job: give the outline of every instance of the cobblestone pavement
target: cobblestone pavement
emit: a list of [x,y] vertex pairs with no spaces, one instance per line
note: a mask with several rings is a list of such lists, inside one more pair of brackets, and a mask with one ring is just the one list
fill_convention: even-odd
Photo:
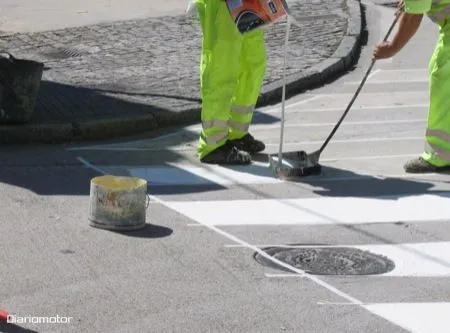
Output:
[[[0,46],[16,56],[43,61],[46,66],[33,122],[42,123],[68,122],[72,124],[89,119],[100,119],[123,116],[125,112],[129,117],[146,115],[159,112],[176,114],[199,107],[199,62],[201,39],[201,32],[195,17],[169,16],[80,27],[53,31],[1,36]],[[298,73],[317,64],[333,54],[346,32],[346,0],[324,0],[319,3],[292,4],[291,9],[295,17],[314,16],[314,20],[305,21],[302,27],[292,26],[289,50],[288,74]],[[281,22],[267,28],[268,67],[265,84],[279,80],[282,76],[283,49],[285,29],[285,23]],[[330,19],[329,13],[338,14]]]

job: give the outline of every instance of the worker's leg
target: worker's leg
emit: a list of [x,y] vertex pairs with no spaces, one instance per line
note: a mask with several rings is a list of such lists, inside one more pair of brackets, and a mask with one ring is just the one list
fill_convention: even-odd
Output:
[[220,0],[200,0],[197,4],[203,35],[201,61],[201,86],[202,108],[201,114],[202,130],[198,146],[198,151],[201,161],[207,163],[230,164],[245,164],[250,162],[250,156],[246,153],[236,150],[231,144],[227,144],[229,129],[228,124],[231,101],[234,94],[239,76],[239,60],[241,45],[241,36],[235,26],[224,1]]
[[249,127],[253,117],[255,106],[257,102],[264,79],[266,68],[266,53],[264,37],[264,33],[262,29],[256,29],[244,35],[240,61],[240,71],[239,80],[231,108],[230,119],[229,123],[230,127],[230,138],[235,145],[240,149],[252,153],[256,153],[265,149],[264,143],[253,138],[249,133]]
[[449,101],[450,81],[450,22],[446,22],[441,25],[439,38],[434,52],[430,60],[429,68],[430,84],[430,99],[427,123],[425,150],[422,156],[405,164],[405,171],[410,172],[436,172],[450,169],[450,105]]

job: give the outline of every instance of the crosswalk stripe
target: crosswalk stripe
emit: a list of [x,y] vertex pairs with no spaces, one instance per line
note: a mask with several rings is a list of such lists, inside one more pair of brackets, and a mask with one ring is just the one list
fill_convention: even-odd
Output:
[[[430,79],[426,78],[417,78],[415,79],[408,79],[398,80],[400,79],[392,80],[372,80],[367,82],[367,84],[388,84],[397,83],[395,84],[402,83],[428,83]],[[355,81],[351,81],[349,82],[345,82],[344,85],[356,85],[360,83],[361,82]]]
[[317,225],[348,224],[353,225],[371,223],[390,223],[400,221],[420,222],[435,221],[447,221],[450,216],[450,193],[440,193],[439,195],[435,194],[359,198],[351,197],[329,197],[290,199],[233,200],[209,201],[170,202],[170,207],[200,224],[221,226],[240,225]]
[[391,260],[395,263],[395,268],[393,271],[386,273],[380,276],[393,277],[439,277],[450,276],[450,242],[430,242],[428,243],[416,243],[408,244],[404,243],[391,245],[384,244],[376,245],[352,246],[352,247],[378,254],[383,255]]
[[363,307],[381,317],[413,333],[446,333],[450,331],[448,318],[450,313],[450,302],[441,302],[429,303],[425,302],[423,303],[382,303],[363,305]]
[[160,185],[164,186],[177,185],[214,185],[227,186],[241,184],[278,184],[284,182],[276,177],[275,173],[265,164],[256,162],[251,165],[243,166],[234,166],[226,167],[215,165],[207,166],[203,167],[184,164],[166,167],[132,167],[127,169],[131,176],[142,178],[147,180],[150,185]]
[[[367,113],[374,112],[390,111],[394,110],[397,112],[405,111],[409,112],[416,109],[425,109],[429,107],[429,104],[422,103],[412,104],[382,104],[380,103],[376,105],[363,105],[357,106],[352,109],[357,112],[363,112]],[[289,111],[288,115],[307,113],[315,113],[338,112],[343,113],[345,107],[341,106],[332,107],[320,108],[316,107],[310,108],[295,108]],[[272,108],[270,109],[264,109],[258,110],[258,113],[265,115],[271,115],[281,113],[281,108]]]
[[[177,185],[182,186],[217,186],[228,187],[244,185],[263,185],[280,184],[289,182],[298,183],[303,179],[284,179],[280,178],[276,175],[275,171],[270,168],[268,163],[258,162],[255,161],[252,165],[244,166],[236,166],[224,167],[216,165],[212,165],[205,167],[184,164],[169,166],[123,166],[119,165],[111,166],[99,166],[108,173],[116,175],[136,177],[146,180],[151,189],[156,187],[173,186]],[[379,175],[369,172],[363,172],[344,174],[334,173],[327,175],[325,168],[325,173],[320,176],[311,176],[304,180],[311,180],[317,183],[329,182],[383,179],[421,179],[440,180],[440,175],[431,173],[429,174],[418,174],[396,173]],[[342,158],[335,157],[323,158],[320,162],[352,161],[363,161],[397,159],[418,156],[415,154],[402,154],[398,155],[389,155],[357,156]]]
[[[421,69],[406,71],[395,71],[383,69],[378,69],[371,73],[373,74],[367,79],[367,84],[379,84],[402,83],[413,83],[428,82],[429,80],[428,69]],[[343,84],[348,85],[360,84],[360,81],[348,81]]]

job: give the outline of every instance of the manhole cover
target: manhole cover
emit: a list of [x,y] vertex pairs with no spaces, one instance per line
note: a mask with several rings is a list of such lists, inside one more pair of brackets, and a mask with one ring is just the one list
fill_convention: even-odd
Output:
[[[392,271],[395,267],[394,262],[387,258],[370,252],[348,247],[318,247],[310,248],[304,247],[300,248],[290,247],[292,248],[285,247],[281,248],[273,248],[263,249],[266,253],[280,261],[311,274],[318,275],[377,275],[386,273]],[[258,254],[255,254],[255,260],[261,264],[275,269],[288,270],[278,265],[272,261]]]

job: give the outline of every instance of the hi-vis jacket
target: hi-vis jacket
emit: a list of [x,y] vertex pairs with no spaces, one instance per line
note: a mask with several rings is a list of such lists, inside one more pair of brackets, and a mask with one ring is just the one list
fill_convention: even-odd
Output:
[[413,14],[426,14],[432,21],[436,23],[440,21],[444,20],[450,17],[450,0],[405,0],[405,12]]

